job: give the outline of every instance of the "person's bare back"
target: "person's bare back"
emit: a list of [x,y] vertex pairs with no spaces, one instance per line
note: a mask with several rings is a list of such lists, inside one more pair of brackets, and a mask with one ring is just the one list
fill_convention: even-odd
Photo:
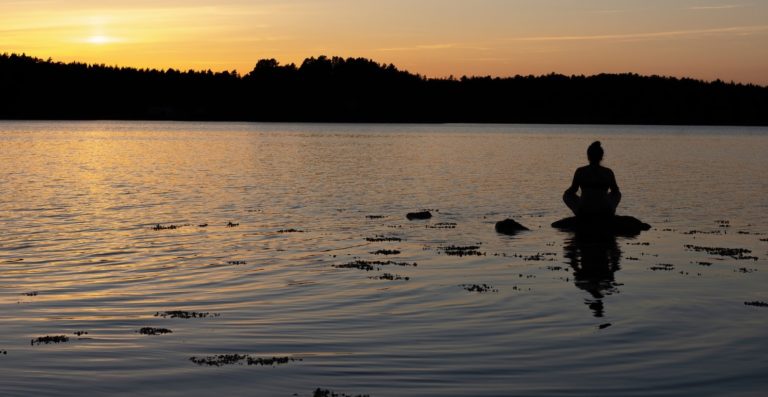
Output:
[[[572,184],[564,193],[563,199],[567,206],[579,217],[602,216],[613,216],[621,199],[621,193],[612,170],[600,165],[604,152],[599,142],[594,142],[589,148],[587,152],[590,164],[579,168],[575,172]],[[581,197],[577,194],[581,188]]]

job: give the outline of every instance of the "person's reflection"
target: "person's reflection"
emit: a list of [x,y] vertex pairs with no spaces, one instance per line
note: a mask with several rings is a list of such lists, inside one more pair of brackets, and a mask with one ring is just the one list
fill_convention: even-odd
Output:
[[604,311],[603,298],[617,291],[618,284],[615,282],[614,273],[620,269],[621,252],[615,236],[608,234],[582,233],[574,233],[564,243],[565,255],[574,271],[574,285],[592,295],[592,299],[587,299],[585,302],[593,312],[595,317],[604,317]]

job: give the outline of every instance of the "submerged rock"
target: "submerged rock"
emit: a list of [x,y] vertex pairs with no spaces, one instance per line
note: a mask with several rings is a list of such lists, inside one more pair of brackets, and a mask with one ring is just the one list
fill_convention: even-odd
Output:
[[571,217],[562,219],[553,223],[552,227],[568,231],[593,233],[605,233],[620,236],[634,236],[638,235],[643,231],[650,230],[651,226],[631,216],[615,216],[608,218],[583,218]]
[[506,219],[496,223],[495,228],[496,232],[501,234],[514,235],[521,231],[526,231],[531,230],[521,224],[511,219]]
[[406,216],[408,220],[424,220],[432,218],[432,216],[431,212],[427,211],[424,211],[420,212],[412,212],[407,214]]

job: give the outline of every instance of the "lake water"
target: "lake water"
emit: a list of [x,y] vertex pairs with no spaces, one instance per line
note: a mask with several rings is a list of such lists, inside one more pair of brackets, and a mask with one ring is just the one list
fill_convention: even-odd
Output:
[[[358,396],[760,396],[768,394],[768,308],[758,304],[768,301],[768,137],[767,128],[483,125],[346,125],[149,122],[0,122],[0,396],[60,395],[189,396],[230,395],[311,396],[317,388]],[[549,225],[569,213],[560,198],[576,167],[584,164],[587,145],[599,138],[624,194],[619,213],[636,216],[653,227],[637,237],[587,244]],[[496,234],[493,223],[510,216],[532,230],[513,237]],[[430,208],[435,217],[426,221],[407,221],[405,213]],[[451,256],[449,246],[476,246],[477,255]],[[145,326],[173,331],[151,336],[138,332]]]

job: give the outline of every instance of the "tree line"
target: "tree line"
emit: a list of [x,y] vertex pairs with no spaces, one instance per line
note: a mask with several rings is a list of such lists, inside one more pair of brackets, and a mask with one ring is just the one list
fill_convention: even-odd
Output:
[[551,74],[541,76],[429,78],[364,58],[318,57],[307,58],[299,65],[282,65],[274,59],[262,59],[245,76],[233,71],[220,72],[143,69],[79,63],[64,63],[16,54],[1,54],[0,59],[0,119],[237,120],[246,121],[355,122],[466,122],[491,123],[652,124],[737,125],[768,125],[768,87],[751,84],[632,74],[601,74],[592,76]]

